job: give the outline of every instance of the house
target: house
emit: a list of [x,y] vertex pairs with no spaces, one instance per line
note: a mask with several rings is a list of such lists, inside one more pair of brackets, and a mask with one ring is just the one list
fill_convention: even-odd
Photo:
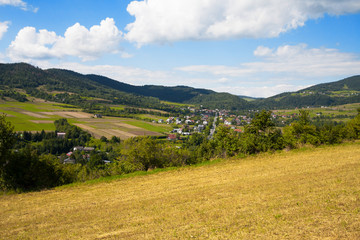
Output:
[[159,123],[164,123],[164,120],[163,119],[159,119],[158,122]]
[[64,160],[63,163],[64,164],[75,164],[75,159],[68,158]]
[[198,125],[197,129],[198,129],[199,132],[203,131],[205,127],[203,126],[205,125]]
[[73,151],[83,151],[84,149],[84,147],[80,146],[75,146],[77,147],[73,147]]
[[226,120],[224,122],[225,125],[231,125],[231,122]]
[[84,147],[83,151],[84,150],[86,152],[90,152],[94,150],[96,148],[92,147]]
[[169,134],[167,139],[170,140],[174,141],[174,140],[178,139],[177,138],[175,134]]
[[94,114],[94,118],[102,118],[102,115],[100,114]]
[[58,132],[57,134],[57,138],[59,138],[64,139],[66,134],[67,133],[62,132]]

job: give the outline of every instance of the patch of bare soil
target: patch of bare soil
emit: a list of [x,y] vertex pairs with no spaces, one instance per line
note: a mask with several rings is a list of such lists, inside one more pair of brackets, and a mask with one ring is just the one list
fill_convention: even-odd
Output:
[[34,117],[39,118],[48,118],[48,116],[43,115],[43,114],[31,112],[25,111],[20,111],[20,113]]
[[42,112],[43,114],[50,115],[57,115],[66,118],[91,118],[92,114],[81,112],[62,111],[57,111],[53,112]]
[[119,122],[117,123],[115,123],[115,125],[126,128],[131,129],[142,129],[142,128],[128,124]]
[[53,121],[51,120],[32,120],[30,121],[38,124],[45,123],[53,123]]

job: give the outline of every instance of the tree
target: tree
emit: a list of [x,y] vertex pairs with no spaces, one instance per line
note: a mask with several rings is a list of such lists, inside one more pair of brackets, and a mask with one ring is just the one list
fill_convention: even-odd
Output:
[[298,121],[291,123],[291,125],[284,128],[284,138],[286,142],[287,146],[293,148],[297,146],[297,144],[304,144],[309,143],[313,145],[317,145],[320,144],[320,141],[316,127],[312,125],[309,117],[309,111],[305,110],[299,110],[299,121]]
[[0,116],[0,172],[1,170],[0,175],[1,173],[3,168],[7,163],[9,160],[9,156],[11,152],[11,150],[16,141],[15,134],[13,130],[14,128],[11,124],[10,122],[6,121],[6,115],[4,114]]
[[136,165],[142,165],[142,170],[146,170],[156,168],[160,168],[164,166],[164,163],[162,157],[162,151],[163,153],[162,145],[158,143],[154,140],[149,137],[140,137],[136,138],[131,138],[125,141],[125,146],[127,158],[128,160]]
[[113,143],[120,143],[120,138],[116,136],[112,136],[111,140],[109,140]]
[[261,112],[256,114],[249,125],[247,125],[241,139],[241,144],[242,148],[241,151],[246,154],[251,154],[259,152],[263,152],[271,150],[278,150],[284,148],[284,140],[280,130],[275,128],[275,124],[273,120],[271,111],[262,110]]
[[108,140],[105,136],[101,136],[100,141],[103,142],[107,143],[108,141]]

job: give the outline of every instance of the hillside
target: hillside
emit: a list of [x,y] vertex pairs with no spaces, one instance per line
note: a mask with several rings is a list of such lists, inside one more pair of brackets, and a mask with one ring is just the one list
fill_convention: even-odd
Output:
[[65,187],[47,191],[5,196],[0,196],[0,239],[125,239],[188,239],[192,238],[209,239],[360,239],[360,174],[360,153],[359,142],[345,145],[261,155],[244,159],[235,159],[198,167],[190,167],[154,174]]
[[360,76],[354,76],[335,82],[316,85],[296,92],[283,93],[275,96],[263,99],[259,99],[233,95],[228,93],[218,93],[211,90],[194,88],[185,86],[179,86],[171,87],[150,85],[136,86],[124,83],[102,76],[90,74],[86,75],[80,74],[72,71],[59,69],[53,69],[43,70],[24,63],[16,64],[0,64],[0,96],[8,96],[23,102],[24,97],[16,93],[9,91],[15,88],[25,90],[25,92],[33,96],[48,100],[79,105],[83,105],[88,103],[90,97],[93,103],[105,103],[122,104],[132,106],[153,108],[165,110],[169,107],[160,102],[160,100],[178,103],[183,103],[195,105],[202,105],[207,108],[236,110],[259,109],[276,109],[295,108],[311,106],[315,107],[340,105],[344,104],[360,102]]
[[[221,94],[210,90],[193,88],[185,86],[168,87],[151,85],[139,86],[135,86],[117,81],[106,77],[95,75],[85,75],[68,70],[58,69],[52,69],[44,70],[37,68],[25,63],[18,63],[16,64],[0,64],[0,90],[11,90],[15,88],[24,90],[29,94],[33,96],[48,100],[79,105],[83,105],[91,98],[97,98],[91,102],[103,102],[141,107],[146,107],[160,109],[167,108],[159,102],[161,100],[179,103],[198,104],[202,103],[207,108],[207,101],[199,100],[203,96],[216,96],[217,101],[210,105],[219,108],[233,108],[237,110],[247,108],[246,101],[241,99],[234,103],[232,94]],[[61,93],[57,98],[55,95]],[[63,95],[66,93],[71,95]]]
[[353,76],[339,81],[328,83],[320,84],[304,89],[294,92],[283,93],[278,95],[257,101],[256,102],[257,108],[262,106],[271,109],[278,109],[304,107],[311,106],[315,107],[326,106],[332,106],[345,104],[352,103],[356,103],[360,102],[360,76]]

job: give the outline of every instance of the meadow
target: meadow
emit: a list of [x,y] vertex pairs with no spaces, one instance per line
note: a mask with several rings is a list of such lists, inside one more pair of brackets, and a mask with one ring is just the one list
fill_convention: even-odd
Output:
[[[343,121],[345,122],[356,116],[357,112],[357,110],[360,106],[360,103],[351,103],[353,104],[348,104],[336,106],[335,107],[311,108],[307,108],[305,109],[309,111],[310,117],[314,117],[319,116],[318,113],[320,113],[324,117],[330,117],[332,120],[337,121]],[[274,110],[273,113],[280,115],[290,116],[291,115],[298,114],[300,110],[296,109],[288,109],[286,110]],[[343,116],[347,115],[347,117]]]
[[[170,131],[172,127],[165,124],[152,123],[134,119],[112,117],[94,118],[92,114],[86,113],[71,105],[49,102],[38,99],[34,99],[33,101],[24,103],[11,101],[4,101],[0,102],[0,113],[4,113],[7,115],[8,119],[13,125],[15,131],[55,131],[54,121],[61,118],[67,118],[70,123],[78,126],[91,133],[94,137],[99,138],[102,136],[109,138],[116,136],[123,140],[137,136],[160,136]],[[156,119],[159,117],[148,114],[145,118],[152,119]]]
[[0,196],[0,239],[188,239],[192,238],[203,239],[360,239],[360,142],[354,142],[341,145],[262,154],[245,158],[221,159],[215,160],[202,165],[133,174],[65,186],[46,191]]

